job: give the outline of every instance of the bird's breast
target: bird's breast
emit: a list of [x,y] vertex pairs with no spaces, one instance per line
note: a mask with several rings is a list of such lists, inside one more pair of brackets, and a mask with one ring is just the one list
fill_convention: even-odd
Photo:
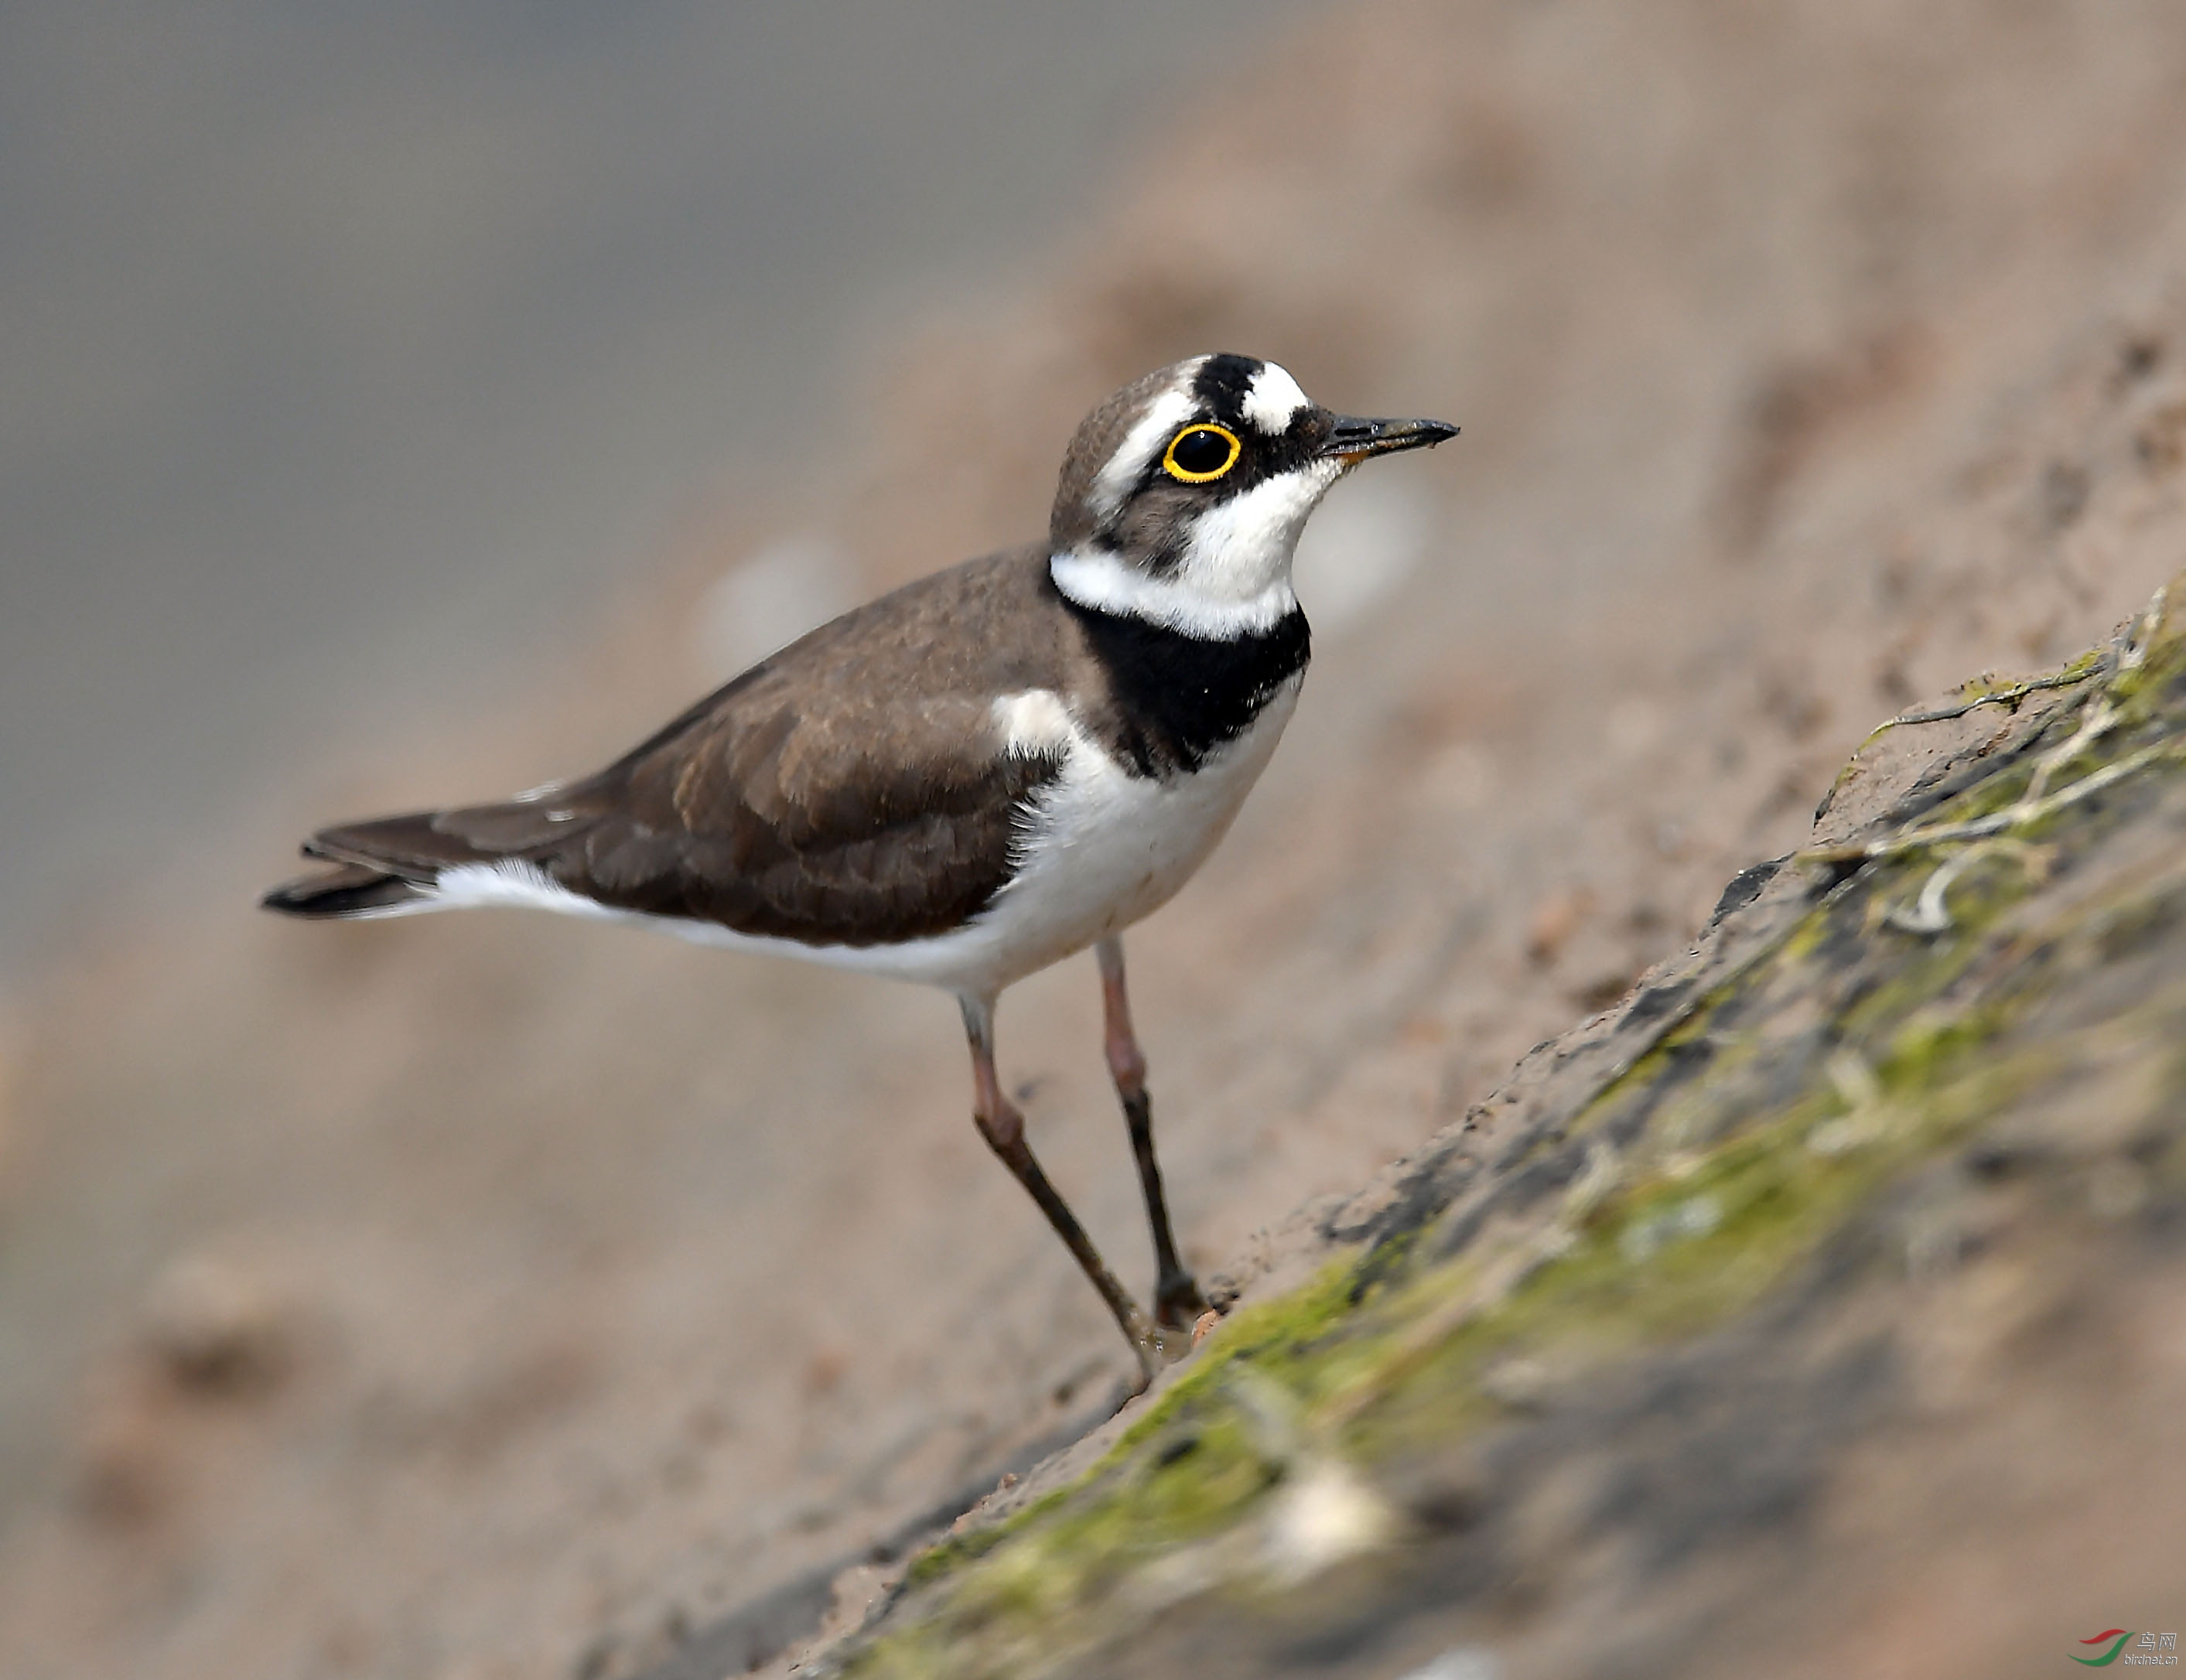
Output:
[[1192,636],[1143,618],[1085,608],[1066,600],[1100,675],[1106,703],[1095,725],[1109,752],[1134,776],[1165,781],[1199,770],[1252,735],[1279,695],[1294,696],[1310,656],[1310,634],[1305,616],[1295,608],[1266,630],[1219,638]]
[[1016,951],[1027,972],[1134,923],[1164,903],[1183,886],[1225,835],[1267,764],[1295,708],[1301,679],[1294,675],[1266,697],[1243,729],[1204,754],[1196,769],[1152,777],[1095,739],[1079,735],[1066,756],[1059,775],[1034,798],[1025,813],[1012,876],[980,921]]

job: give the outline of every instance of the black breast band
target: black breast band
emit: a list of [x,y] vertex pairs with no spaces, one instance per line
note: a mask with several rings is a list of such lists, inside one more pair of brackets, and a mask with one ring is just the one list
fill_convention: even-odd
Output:
[[1064,603],[1083,628],[1091,650],[1107,668],[1117,705],[1116,736],[1109,744],[1133,775],[1149,778],[1197,770],[1208,757],[1247,731],[1271,697],[1306,668],[1310,654],[1309,621],[1297,607],[1269,630],[1217,641],[1196,637],[1140,618],[1094,609],[1063,596]]

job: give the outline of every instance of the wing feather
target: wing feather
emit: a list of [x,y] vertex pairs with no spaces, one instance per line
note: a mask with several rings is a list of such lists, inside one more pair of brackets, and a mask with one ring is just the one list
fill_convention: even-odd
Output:
[[568,890],[620,909],[718,923],[743,932],[817,944],[874,944],[938,934],[979,913],[1007,882],[1027,803],[1060,771],[1062,750],[1012,751],[992,714],[995,693],[1058,685],[1057,650],[1023,636],[971,642],[950,635],[967,611],[1045,580],[1039,557],[1020,552],[939,574],[828,624],[739,677],[597,775],[507,802],[344,825],[316,835],[307,852],[426,889],[445,868],[510,860],[532,865]]

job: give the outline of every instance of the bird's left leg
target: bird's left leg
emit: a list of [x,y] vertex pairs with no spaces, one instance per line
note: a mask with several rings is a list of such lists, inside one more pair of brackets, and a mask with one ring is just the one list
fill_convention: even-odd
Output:
[[1194,1278],[1178,1257],[1153,1143],[1150,1100],[1146,1084],[1146,1064],[1131,1027],[1120,938],[1110,935],[1096,946],[1104,1004],[1104,1044],[1107,1059],[1126,1118],[1145,1197],[1158,1268],[1154,1301],[1157,1322],[1169,1327],[1188,1326],[1208,1308]]
[[1102,1260],[1080,1224],[1045,1176],[1025,1140],[1023,1117],[1003,1090],[995,1062],[993,1035],[993,998],[964,994],[959,998],[974,1068],[974,1122],[988,1144],[1032,1196],[1105,1302],[1134,1351],[1140,1369],[1135,1392],[1143,1392],[1157,1374],[1156,1354],[1164,1351],[1161,1337]]

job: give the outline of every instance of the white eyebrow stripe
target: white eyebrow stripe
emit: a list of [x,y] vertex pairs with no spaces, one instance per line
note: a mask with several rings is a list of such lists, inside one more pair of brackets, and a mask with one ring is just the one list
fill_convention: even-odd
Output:
[[1098,527],[1106,528],[1119,512],[1147,465],[1165,445],[1171,434],[1194,413],[1195,405],[1187,390],[1171,389],[1157,398],[1095,477],[1089,499]]
[[1281,366],[1269,361],[1254,375],[1242,407],[1242,417],[1261,432],[1270,436],[1282,436],[1297,413],[1310,402],[1293,377]]

